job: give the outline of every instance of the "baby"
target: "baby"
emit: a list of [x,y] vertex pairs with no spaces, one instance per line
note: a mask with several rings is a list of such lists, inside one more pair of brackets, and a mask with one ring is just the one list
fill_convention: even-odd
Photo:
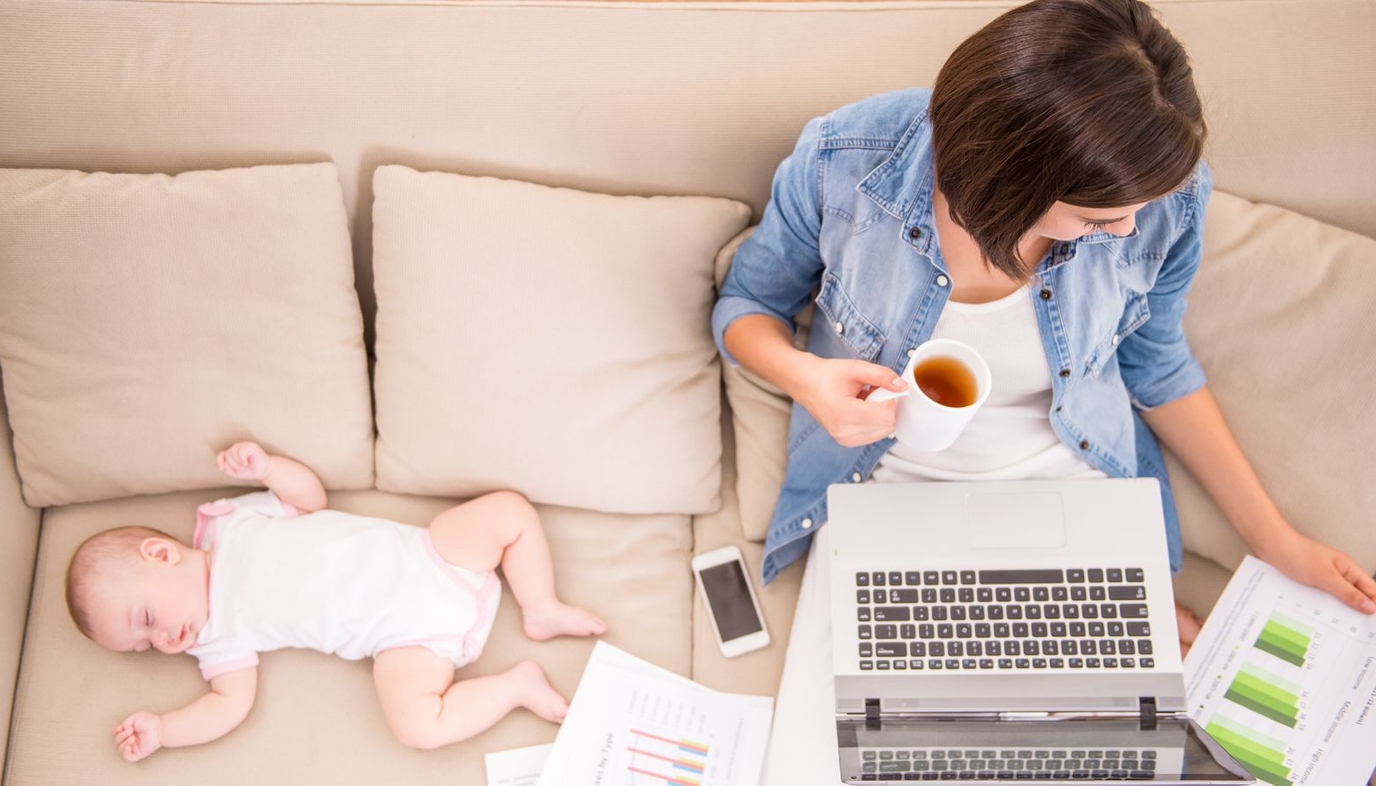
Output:
[[453,671],[477,658],[493,623],[501,590],[494,571],[499,564],[523,615],[524,631],[532,640],[604,634],[607,626],[600,618],[556,598],[548,544],[534,508],[516,492],[496,492],[441,512],[426,529],[328,510],[323,485],[310,469],[291,459],[270,455],[253,442],[239,442],[218,455],[218,468],[231,478],[261,481],[269,490],[199,506],[192,548],[158,530],[127,526],[98,533],[79,546],[67,573],[67,602],[76,626],[97,644],[116,651],[186,652],[196,656],[211,691],[182,709],[160,714],[137,712],[125,719],[113,732],[120,756],[133,763],[161,749],[217,740],[242,722],[255,701],[258,653],[285,647],[308,647],[354,660],[372,656],[375,685],[387,723],[399,742],[415,748],[432,748],[477,735],[520,705],[553,722],[561,722],[569,706],[532,660],[499,674],[455,682]]

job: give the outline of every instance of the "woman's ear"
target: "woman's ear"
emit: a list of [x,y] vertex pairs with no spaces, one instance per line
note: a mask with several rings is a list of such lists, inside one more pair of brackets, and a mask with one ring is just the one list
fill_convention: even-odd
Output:
[[181,550],[178,545],[166,539],[158,537],[150,537],[144,539],[139,545],[139,553],[144,559],[157,562],[161,562],[171,565],[177,564],[181,558]]

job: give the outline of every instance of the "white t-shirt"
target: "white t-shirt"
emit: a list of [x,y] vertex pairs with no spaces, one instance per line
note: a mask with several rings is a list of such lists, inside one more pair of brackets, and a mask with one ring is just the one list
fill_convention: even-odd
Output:
[[992,381],[990,395],[955,442],[943,451],[922,452],[897,441],[878,463],[871,479],[878,482],[943,481],[980,481],[1106,477],[1058,439],[1050,425],[1049,414],[1053,396],[1051,372],[1047,364],[1029,288],[1025,286],[1004,298],[983,304],[948,302],[934,328],[933,338],[955,339],[970,345],[984,357],[990,369]]
[[257,653],[287,647],[310,648],[354,660],[400,646],[424,646],[461,667],[476,658],[491,628],[501,591],[495,573],[476,573],[444,562],[435,550],[427,528],[327,510],[300,516],[269,491],[203,504],[198,510],[194,547],[210,550],[209,618],[189,653],[198,658],[205,679],[258,664]]

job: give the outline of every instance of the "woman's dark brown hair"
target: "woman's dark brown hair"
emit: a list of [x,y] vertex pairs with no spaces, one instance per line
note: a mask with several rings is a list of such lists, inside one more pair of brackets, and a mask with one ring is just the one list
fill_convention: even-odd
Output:
[[1056,201],[1089,208],[1114,208],[1149,201],[1175,190],[1190,176],[1202,156],[1206,127],[1184,47],[1158,22],[1148,7],[1137,0],[1036,0],[1003,14],[962,43],[943,65],[935,84],[929,110],[933,128],[937,185],[949,202],[952,218],[973,237],[991,265],[1018,280],[1027,279],[1036,260],[1020,260],[1018,242]]

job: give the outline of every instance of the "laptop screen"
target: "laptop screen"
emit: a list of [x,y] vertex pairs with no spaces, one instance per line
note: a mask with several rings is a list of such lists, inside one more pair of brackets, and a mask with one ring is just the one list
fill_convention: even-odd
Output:
[[899,780],[953,780],[987,782],[1039,780],[1073,781],[1133,781],[1184,784],[1197,783],[1238,784],[1253,783],[1252,777],[1212,742],[1199,734],[1198,727],[1185,718],[1163,718],[1156,729],[1142,730],[1135,719],[1006,721],[951,719],[917,719],[911,717],[867,722],[862,719],[837,719],[842,781],[848,783]]

